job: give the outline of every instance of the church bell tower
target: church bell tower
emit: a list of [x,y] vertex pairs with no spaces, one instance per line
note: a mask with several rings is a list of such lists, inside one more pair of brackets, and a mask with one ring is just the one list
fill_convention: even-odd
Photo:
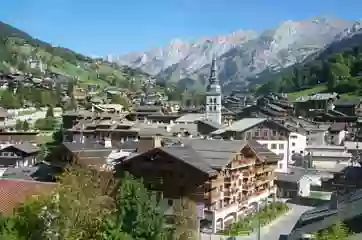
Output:
[[221,107],[222,109],[221,102],[221,89],[219,81],[217,78],[216,59],[214,56],[211,65],[210,73],[209,80],[208,78],[209,83],[207,87],[206,100],[206,120],[221,124]]

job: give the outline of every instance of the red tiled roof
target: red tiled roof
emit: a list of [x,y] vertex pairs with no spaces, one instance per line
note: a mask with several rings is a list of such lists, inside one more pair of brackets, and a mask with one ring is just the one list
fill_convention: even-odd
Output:
[[51,183],[34,181],[23,180],[13,179],[0,179],[0,213],[11,213],[19,204],[36,195],[39,195],[44,193],[48,193],[53,190],[56,185],[55,183]]

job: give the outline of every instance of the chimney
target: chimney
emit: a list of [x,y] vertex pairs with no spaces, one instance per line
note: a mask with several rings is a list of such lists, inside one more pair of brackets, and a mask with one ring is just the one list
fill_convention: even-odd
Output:
[[338,196],[336,192],[333,192],[331,195],[330,201],[329,204],[329,208],[332,210],[338,210]]
[[139,139],[138,143],[138,147],[137,152],[144,153],[142,152],[146,152],[154,148],[162,147],[161,146],[161,137],[159,136],[140,136]]

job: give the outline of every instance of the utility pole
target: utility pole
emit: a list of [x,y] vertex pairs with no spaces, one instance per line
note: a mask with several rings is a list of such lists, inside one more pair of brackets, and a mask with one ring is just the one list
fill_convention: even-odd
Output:
[[[260,215],[258,214],[257,223],[257,240],[261,240],[261,226],[260,219]],[[258,203],[257,206],[257,214],[258,212],[259,214],[260,208],[260,203]]]

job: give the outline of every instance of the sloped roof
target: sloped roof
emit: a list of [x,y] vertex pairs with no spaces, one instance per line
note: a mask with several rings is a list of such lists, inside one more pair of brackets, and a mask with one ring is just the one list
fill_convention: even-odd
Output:
[[221,128],[211,133],[214,135],[222,134],[222,133],[230,131],[233,132],[242,132],[267,120],[266,118],[244,118],[240,120],[233,123],[232,125]]
[[200,120],[199,120],[195,123],[199,123],[199,122],[209,126],[215,129],[219,129],[223,127],[223,125],[210,120],[204,119]]
[[241,140],[233,141],[216,140],[194,139],[182,139],[181,141],[186,145],[191,146],[206,163],[211,167],[216,169],[220,169],[226,166],[230,161],[234,154],[241,150],[249,142]]
[[175,122],[194,122],[205,119],[205,114],[203,113],[188,113],[176,119]]
[[208,174],[211,175],[215,174],[216,172],[210,165],[206,163],[198,153],[198,152],[194,150],[191,146],[172,146],[170,147],[165,147],[161,148],[161,150],[175,157],[180,159],[184,162],[194,167],[199,170]]
[[56,187],[56,183],[49,183],[34,181],[23,180],[13,179],[0,179],[0,213],[10,213],[20,204],[24,202],[28,199],[36,195],[40,195],[42,194],[49,193]]
[[175,143],[167,146],[168,147],[157,148],[141,154],[129,157],[126,161],[130,161],[134,157],[145,156],[155,151],[160,150],[190,165],[211,176],[217,173],[217,171],[223,168],[230,163],[235,154],[243,149],[244,147],[249,146],[262,160],[274,162],[280,160],[280,157],[264,147],[255,141],[238,140],[236,141],[212,140],[200,139],[184,138],[174,142]]
[[14,148],[18,149],[18,150],[23,152],[29,154],[35,153],[40,151],[39,147],[36,146],[28,142],[23,142],[25,143],[10,145],[2,149],[1,150],[1,151],[5,151],[10,148]]

